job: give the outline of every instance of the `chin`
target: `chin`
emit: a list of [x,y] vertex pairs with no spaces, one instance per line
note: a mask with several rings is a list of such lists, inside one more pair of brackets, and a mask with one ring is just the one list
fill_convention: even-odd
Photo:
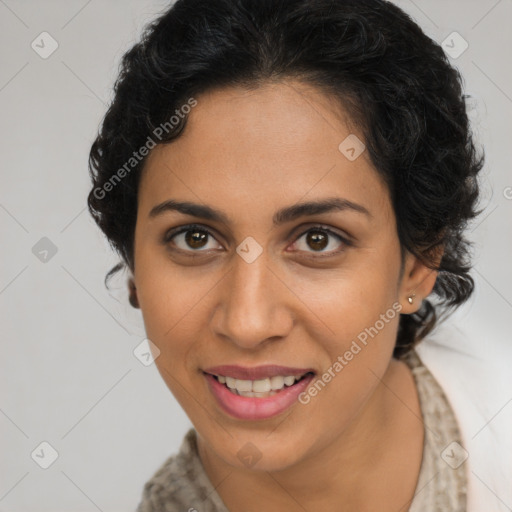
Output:
[[214,452],[229,465],[240,470],[248,470],[274,472],[282,471],[297,464],[306,454],[297,448],[304,447],[302,442],[297,438],[286,433],[274,431],[270,429],[260,433],[248,430],[236,433],[231,431],[233,438],[224,435],[225,442],[220,442],[218,435],[213,434],[213,439],[210,445]]

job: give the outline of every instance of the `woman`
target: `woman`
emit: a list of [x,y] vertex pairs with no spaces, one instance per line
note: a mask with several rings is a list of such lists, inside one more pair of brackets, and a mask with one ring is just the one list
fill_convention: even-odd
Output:
[[465,511],[466,507],[466,456],[457,422],[447,397],[413,350],[440,318],[469,297],[473,289],[464,227],[476,215],[477,175],[484,164],[471,139],[460,76],[439,48],[401,9],[383,0],[180,0],[148,27],[141,40],[124,57],[113,100],[89,155],[93,187],[89,196],[89,210],[118,253],[130,271],[130,303],[142,311],[146,332],[161,376],[192,422],[178,454],[170,456],[145,485],[138,512],[191,510],[223,512],[293,510]]

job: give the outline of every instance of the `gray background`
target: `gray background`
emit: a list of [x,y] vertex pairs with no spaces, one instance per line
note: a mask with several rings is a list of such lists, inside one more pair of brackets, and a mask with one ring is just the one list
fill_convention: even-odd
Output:
[[[132,353],[145,337],[140,313],[128,306],[123,275],[113,281],[110,293],[103,285],[103,276],[117,260],[86,211],[85,201],[89,188],[87,154],[109,100],[120,57],[136,39],[145,23],[168,6],[164,1],[53,0],[44,2],[0,0],[0,35],[2,62],[0,69],[0,125],[2,149],[0,203],[0,221],[2,232],[2,263],[0,267],[0,302],[2,337],[0,404],[0,511],[108,511],[135,510],[144,483],[170,454],[177,450],[190,422],[165,386],[154,365],[145,367]],[[511,465],[512,385],[508,376],[512,352],[509,330],[512,307],[510,255],[512,251],[512,194],[511,149],[512,80],[511,49],[512,0],[434,1],[397,1],[438,43],[456,30],[470,45],[454,62],[465,78],[467,92],[472,94],[471,115],[479,143],[486,147],[487,161],[482,184],[484,213],[470,228],[475,245],[475,277],[478,289],[473,299],[422,345],[419,352],[446,390],[460,420],[469,457],[470,481],[470,511],[512,510]],[[30,45],[45,30],[58,42],[58,49],[45,60]],[[39,444],[46,441],[58,452],[58,459],[46,470],[36,464],[51,453]],[[40,239],[47,237],[58,251],[44,255],[49,243]]]

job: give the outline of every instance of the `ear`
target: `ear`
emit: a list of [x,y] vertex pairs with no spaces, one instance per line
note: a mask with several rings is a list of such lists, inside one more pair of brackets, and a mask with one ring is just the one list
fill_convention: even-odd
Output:
[[[438,271],[432,269],[422,262],[418,257],[407,251],[404,264],[404,269],[402,278],[399,289],[399,299],[402,306],[401,314],[411,314],[419,310],[423,300],[431,293],[436,281],[438,275]],[[444,247],[438,247],[433,250],[431,258],[436,267],[438,267],[442,258],[444,251]]]
[[138,302],[137,292],[135,284],[133,277],[128,278],[129,301],[132,307],[136,308],[140,308],[139,301]]

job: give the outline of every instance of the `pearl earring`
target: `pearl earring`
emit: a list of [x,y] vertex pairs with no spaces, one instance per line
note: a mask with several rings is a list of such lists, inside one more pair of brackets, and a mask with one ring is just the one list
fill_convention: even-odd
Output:
[[412,295],[408,297],[408,300],[409,304],[412,304],[415,296],[414,292]]

